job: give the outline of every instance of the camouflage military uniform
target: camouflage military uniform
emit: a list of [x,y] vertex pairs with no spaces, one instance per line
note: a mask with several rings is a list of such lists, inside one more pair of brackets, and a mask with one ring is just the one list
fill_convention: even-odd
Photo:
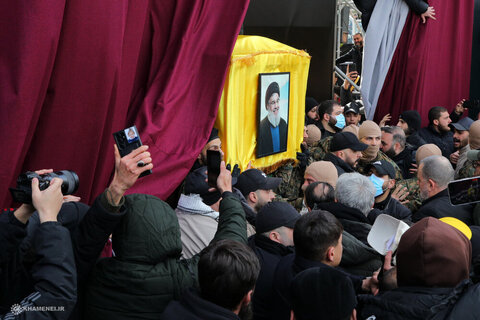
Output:
[[368,165],[376,161],[384,160],[390,163],[394,167],[396,175],[395,178],[396,181],[399,181],[403,179],[402,172],[398,165],[386,155],[381,151],[379,151],[376,158],[371,161],[365,161],[361,159],[358,162],[357,166],[356,171],[364,175],[368,175],[370,173],[367,171]]
[[473,161],[467,159],[464,164],[464,165],[459,171],[457,179],[461,179],[465,178],[472,177],[475,175],[475,169],[473,166]]
[[268,176],[282,178],[282,181],[279,186],[277,190],[277,200],[283,200],[288,202],[293,205],[293,204],[299,197],[301,193],[301,187],[303,183],[303,174],[301,169],[299,165],[293,161],[279,168]]
[[420,207],[422,205],[422,201],[420,197],[420,192],[418,184],[418,180],[417,177],[415,177],[408,179],[399,181],[396,186],[401,186],[402,188],[406,188],[409,193],[405,200],[406,200],[410,201],[404,205],[409,208],[412,212],[412,214],[416,212]]
[[325,157],[328,152],[329,154],[331,141],[332,140],[332,136],[330,136],[318,142],[313,146],[309,148],[310,155],[310,159],[309,163],[313,162],[318,161],[324,160]]

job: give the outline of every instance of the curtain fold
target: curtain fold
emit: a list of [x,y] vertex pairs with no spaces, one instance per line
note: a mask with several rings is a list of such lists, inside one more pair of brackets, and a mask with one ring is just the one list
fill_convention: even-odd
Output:
[[248,0],[235,1],[113,0],[97,1],[91,0],[61,1],[47,0],[33,3],[20,0],[0,5],[0,116],[3,121],[0,131],[3,146],[0,158],[1,200],[4,207],[12,203],[7,187],[14,187],[16,178],[21,172],[44,168],[75,170],[80,178],[79,194],[83,202],[90,203],[108,184],[113,168],[113,133],[135,123],[139,129],[144,144],[149,144],[155,166],[153,175],[140,179],[131,191],[149,193],[165,199],[183,179],[207,139],[215,118],[229,59],[248,5]]
[[395,124],[400,113],[405,110],[417,109],[422,117],[424,126],[428,124],[428,110],[434,106],[444,106],[451,111],[458,101],[469,96],[470,75],[474,0],[450,1],[430,0],[429,5],[435,8],[437,21],[429,20],[423,25],[419,16],[410,13],[406,22],[381,93],[378,99],[378,105],[375,120],[379,120],[389,112],[392,116],[391,124]]

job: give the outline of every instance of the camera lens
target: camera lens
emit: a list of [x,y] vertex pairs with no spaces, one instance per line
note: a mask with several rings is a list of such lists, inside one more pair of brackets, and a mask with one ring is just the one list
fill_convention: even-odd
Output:
[[79,180],[78,175],[73,171],[67,170],[64,170],[55,172],[54,173],[57,177],[63,180],[62,187],[61,186],[63,195],[70,195],[74,193],[78,190],[79,184]]

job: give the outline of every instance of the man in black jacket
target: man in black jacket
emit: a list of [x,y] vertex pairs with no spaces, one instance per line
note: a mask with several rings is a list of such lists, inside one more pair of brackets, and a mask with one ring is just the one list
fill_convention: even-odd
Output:
[[[54,178],[47,189],[40,192],[38,178],[33,178],[32,183],[32,202],[38,213],[39,225],[35,233],[33,248],[36,254],[36,258],[29,272],[30,280],[32,284],[30,295],[9,308],[10,313],[0,317],[2,319],[20,318],[25,319],[67,319],[75,306],[77,295],[77,284],[75,263],[69,231],[57,221],[57,216],[62,205],[63,197],[61,190],[62,180]],[[0,233],[4,239],[0,244],[0,256],[2,260],[2,264],[13,258],[21,243],[27,235],[26,228],[29,217],[29,210],[25,210],[28,205],[23,205],[21,210],[17,212],[8,212],[0,215]]]
[[[294,229],[294,238],[296,253],[283,257],[278,264],[275,271],[271,301],[275,302],[268,309],[270,313],[269,319],[290,319],[291,302],[290,289],[293,278],[302,271],[310,268],[319,267],[337,267],[341,261],[343,249],[342,244],[342,233],[343,229],[341,224],[330,212],[319,210],[314,211],[302,216],[297,222]],[[374,279],[370,278],[363,278],[347,274],[351,280],[357,293],[363,290],[369,292],[377,289],[378,282]]]
[[273,275],[278,263],[283,256],[293,253],[293,229],[297,220],[300,218],[300,214],[289,204],[284,202],[272,202],[263,207],[258,213],[256,223],[256,234],[250,237],[248,242],[249,246],[253,249],[260,262],[261,268],[256,284],[252,302],[253,311],[255,319],[269,319],[268,306],[276,302],[271,300],[272,297],[270,293],[273,282]]
[[338,176],[342,175],[344,173],[354,172],[354,169],[364,150],[368,147],[366,144],[359,142],[358,138],[352,133],[348,132],[339,132],[333,136],[330,147],[330,153],[326,154],[325,160],[332,162],[335,166],[337,170]]
[[376,189],[374,209],[367,215],[372,224],[373,224],[377,216],[382,213],[387,214],[400,220],[403,220],[407,222],[411,221],[411,211],[397,200],[393,198],[391,194],[395,187],[395,171],[392,165],[388,162],[384,160],[374,162],[370,166],[370,179],[373,183]]
[[447,109],[443,107],[437,107],[439,106],[430,108],[428,115],[429,122],[429,126],[421,129],[419,132],[419,136],[423,138],[427,143],[431,143],[436,145],[441,149],[443,157],[449,158],[450,154],[454,152],[453,137],[453,133],[451,132],[449,124],[452,122]]
[[406,136],[406,142],[407,146],[413,150],[417,150],[418,148],[426,143],[424,139],[420,137],[418,132],[421,127],[421,117],[417,110],[409,110],[402,112],[399,116],[399,120],[396,126],[402,128]]
[[412,149],[406,145],[406,139],[404,131],[399,127],[382,127],[381,145],[380,149],[391,159],[398,165],[402,172],[403,179],[408,179],[414,177],[410,170],[414,161],[414,154]]
[[198,320],[203,319],[240,319],[252,312],[249,307],[255,284],[260,270],[260,266],[257,258],[250,248],[244,244],[231,240],[222,240],[209,245],[201,252],[198,266],[199,290],[191,289],[185,292],[180,301],[172,301],[165,310],[160,319]]
[[442,156],[431,156],[421,160],[417,173],[420,196],[423,200],[422,207],[413,215],[412,219],[415,223],[425,217],[433,217],[437,218],[448,217],[453,217],[463,221],[465,224],[470,225],[473,223],[472,216],[472,207],[468,205],[464,206],[453,206],[450,202],[447,188],[449,182],[454,179],[454,171],[448,159]]

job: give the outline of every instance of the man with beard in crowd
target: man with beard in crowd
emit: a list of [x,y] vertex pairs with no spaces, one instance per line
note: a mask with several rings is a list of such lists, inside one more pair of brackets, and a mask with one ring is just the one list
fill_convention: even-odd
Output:
[[231,240],[221,240],[210,245],[201,252],[198,267],[199,290],[192,288],[184,292],[180,301],[171,301],[159,319],[187,319],[192,320],[199,319],[250,319],[252,314],[251,307],[251,301],[255,285],[260,269],[259,261],[251,249],[242,243]]
[[448,191],[448,183],[454,179],[454,171],[448,159],[442,156],[431,156],[422,160],[419,165],[417,174],[420,193],[423,202],[419,210],[413,215],[412,219],[415,223],[425,217],[433,217],[437,218],[448,217],[453,217],[463,221],[466,225],[471,225],[473,221],[472,214],[472,207],[468,205],[460,206],[455,206],[451,204]]
[[358,160],[357,171],[362,174],[368,175],[369,171],[369,165],[374,162],[382,160],[388,161],[394,168],[396,173],[395,178],[398,181],[403,179],[401,170],[394,161],[393,161],[380,150],[381,140],[381,130],[379,126],[374,122],[369,120],[365,120],[362,124],[359,129],[358,137],[361,142],[368,145],[367,149],[362,152],[362,157]]
[[402,128],[406,136],[406,143],[411,149],[416,150],[422,145],[426,144],[425,140],[419,136],[418,132],[421,127],[421,117],[417,110],[407,110],[400,114],[398,122],[396,126]]
[[345,118],[343,114],[343,107],[337,102],[333,100],[326,100],[319,105],[317,109],[320,121],[320,125],[321,135],[323,139],[333,135],[337,132],[341,131],[345,126]]
[[404,179],[409,179],[414,175],[410,171],[412,166],[413,158],[413,150],[406,146],[406,140],[404,131],[399,127],[382,127],[381,145],[380,149],[389,157],[396,163],[401,170]]
[[451,120],[447,108],[437,106],[430,109],[428,115],[429,122],[429,126],[421,129],[419,132],[419,136],[423,138],[427,143],[431,143],[437,145],[440,149],[442,151],[442,155],[448,159],[454,151],[453,138],[453,134],[450,129],[449,125],[452,121]]
[[261,120],[258,130],[257,151],[257,155],[266,155],[286,150],[287,136],[287,124],[285,120],[281,118],[279,113],[280,107],[280,89],[277,82],[273,82],[267,87],[265,98],[265,107],[269,114],[265,118]]
[[338,176],[346,172],[353,172],[356,165],[361,156],[362,152],[368,147],[366,144],[359,142],[357,138],[353,133],[347,132],[340,132],[335,135],[332,139],[330,147],[330,153],[326,154],[325,160],[330,162],[334,164],[337,170]]
[[454,147],[456,151],[450,155],[450,161],[455,167],[455,176],[457,176],[459,171],[465,163],[467,159],[467,152],[470,151],[469,138],[469,130],[474,121],[470,117],[465,117],[457,122],[450,125],[453,129],[453,141]]
[[353,36],[354,45],[351,50],[350,50],[346,53],[337,59],[336,62],[337,65],[344,62],[353,62],[356,64],[358,73],[360,76],[362,72],[363,49],[363,37],[361,33],[358,33]]

